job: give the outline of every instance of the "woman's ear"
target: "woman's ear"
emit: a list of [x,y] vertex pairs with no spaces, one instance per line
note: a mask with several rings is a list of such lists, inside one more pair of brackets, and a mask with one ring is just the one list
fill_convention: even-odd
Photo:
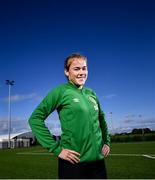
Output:
[[69,76],[69,73],[65,68],[64,72],[67,77]]

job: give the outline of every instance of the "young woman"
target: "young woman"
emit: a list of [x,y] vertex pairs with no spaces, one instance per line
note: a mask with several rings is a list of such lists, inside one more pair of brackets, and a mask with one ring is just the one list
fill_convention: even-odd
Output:
[[[66,58],[65,63],[64,71],[68,81],[67,83],[59,86],[50,91],[34,111],[29,119],[29,123],[32,130],[37,139],[43,147],[48,148],[50,152],[54,153],[58,158],[58,177],[61,179],[90,179],[95,179],[100,178],[106,179],[107,177],[104,159],[110,152],[110,140],[107,125],[105,119],[104,114],[101,109],[98,99],[93,91],[89,88],[84,87],[88,74],[87,63],[87,59],[85,56],[78,54],[73,54]],[[62,132],[60,141],[55,141],[52,136],[48,129],[45,125],[45,120],[49,114],[55,110],[58,112],[61,125]]]

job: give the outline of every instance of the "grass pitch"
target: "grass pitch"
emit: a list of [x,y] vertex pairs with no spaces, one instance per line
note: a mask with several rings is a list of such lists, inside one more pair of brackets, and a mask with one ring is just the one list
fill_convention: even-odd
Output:
[[108,173],[110,179],[155,179],[155,142],[137,142],[133,143],[113,143],[111,147],[111,151],[110,155],[106,160]]
[[[155,179],[155,142],[137,142],[135,143],[112,143],[111,148],[111,152],[106,161],[108,176],[109,179]],[[49,153],[44,149],[40,147],[31,148],[4,150],[0,150],[0,178],[3,179],[57,179],[57,158]]]

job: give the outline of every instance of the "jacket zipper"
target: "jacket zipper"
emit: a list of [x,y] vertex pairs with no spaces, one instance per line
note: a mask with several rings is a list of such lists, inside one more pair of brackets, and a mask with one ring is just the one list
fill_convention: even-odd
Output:
[[92,120],[91,115],[91,106],[87,98],[82,90],[81,89],[81,93],[84,98],[86,103],[89,108],[89,129],[91,134],[92,140],[93,148],[96,154],[96,159],[97,161],[97,157],[98,155],[97,150],[95,142],[96,142],[96,138],[94,136],[94,132],[93,134],[94,130],[93,124]]

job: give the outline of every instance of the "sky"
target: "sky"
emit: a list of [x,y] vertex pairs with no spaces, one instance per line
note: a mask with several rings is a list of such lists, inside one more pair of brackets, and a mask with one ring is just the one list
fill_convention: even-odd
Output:
[[[64,59],[69,55],[77,52],[85,55],[88,59],[88,65],[89,75],[85,86],[92,88],[96,93],[100,101],[103,110],[105,114],[110,133],[130,132],[133,128],[146,128],[155,129],[155,20],[155,2],[150,0],[51,0],[1,0],[0,3],[0,135],[8,133],[8,86],[4,83],[7,79],[16,81],[11,88],[11,133],[17,133],[31,131],[27,122],[32,112],[46,95],[53,88],[61,84],[66,83],[66,79],[64,75]],[[46,120],[46,124],[53,134],[57,135],[61,133],[60,125],[57,113],[53,112]]]

